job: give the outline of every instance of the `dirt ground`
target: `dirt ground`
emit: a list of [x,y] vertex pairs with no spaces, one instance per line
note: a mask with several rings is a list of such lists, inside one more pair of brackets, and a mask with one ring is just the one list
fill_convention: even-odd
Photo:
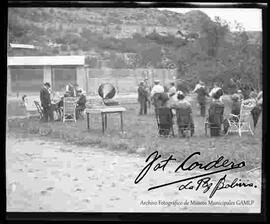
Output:
[[[14,212],[237,212],[260,212],[261,198],[261,170],[250,172],[227,173],[227,179],[228,183],[237,177],[246,182],[251,182],[257,185],[257,188],[238,188],[219,190],[211,200],[208,193],[202,193],[202,189],[196,190],[178,190],[179,185],[173,185],[148,192],[148,187],[195,175],[192,171],[173,173],[173,169],[178,166],[173,163],[168,165],[164,171],[160,170],[149,173],[139,184],[134,184],[134,180],[145,165],[146,158],[134,153],[130,154],[123,151],[112,151],[99,148],[84,146],[77,146],[57,141],[49,141],[45,138],[21,138],[8,134],[6,142],[6,173],[7,195],[7,212]],[[234,203],[234,205],[208,205],[208,200],[222,203],[227,202]],[[213,176],[212,180],[216,183],[224,174],[220,173]],[[253,201],[251,205],[241,203],[241,199]],[[171,201],[176,201],[175,205],[167,205]],[[141,202],[152,202],[147,205]],[[189,205],[182,203],[187,201]]]

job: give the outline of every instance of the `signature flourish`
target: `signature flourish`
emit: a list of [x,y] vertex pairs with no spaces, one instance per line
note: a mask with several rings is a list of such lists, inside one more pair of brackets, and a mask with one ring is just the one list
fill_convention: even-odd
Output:
[[[216,192],[216,191],[228,188],[241,187],[252,187],[256,188],[257,186],[252,183],[245,183],[241,182],[241,179],[236,178],[230,183],[226,183],[226,175],[219,179],[215,185],[211,180],[210,176],[217,173],[222,173],[226,172],[230,170],[237,169],[241,168],[245,166],[245,162],[235,163],[226,159],[222,155],[217,159],[204,164],[197,161],[190,163],[191,157],[193,160],[196,155],[200,155],[200,152],[194,152],[185,159],[174,171],[176,173],[180,171],[190,171],[196,169],[207,171],[205,173],[198,175],[170,182],[157,185],[149,188],[148,191],[164,187],[175,184],[180,184],[178,190],[197,190],[201,188],[204,189],[203,193],[207,193],[211,188],[212,190],[209,197],[212,198]],[[159,161],[161,156],[157,150],[148,156],[146,160],[147,165],[143,168],[135,179],[134,183],[137,184],[144,178],[151,168],[154,172],[161,169],[163,172],[170,161],[176,161],[172,154],[166,159]],[[197,182],[193,182],[195,178],[199,180]],[[214,168],[216,170],[209,171]]]

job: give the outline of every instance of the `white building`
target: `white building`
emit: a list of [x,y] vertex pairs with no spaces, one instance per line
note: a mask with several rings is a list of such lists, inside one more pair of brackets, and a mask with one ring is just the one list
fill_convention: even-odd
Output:
[[69,82],[76,83],[82,88],[86,90],[87,86],[86,84],[85,61],[85,56],[21,56],[17,56],[15,57],[8,57],[7,64],[8,65],[7,72],[7,94],[10,95],[14,93],[34,93],[39,92],[41,87],[44,82],[50,82],[53,91],[64,91],[65,85]]

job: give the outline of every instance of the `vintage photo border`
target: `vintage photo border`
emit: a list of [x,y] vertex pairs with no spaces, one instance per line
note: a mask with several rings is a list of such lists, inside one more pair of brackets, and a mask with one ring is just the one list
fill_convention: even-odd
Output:
[[[266,221],[266,184],[267,176],[266,165],[269,164],[268,159],[269,153],[267,149],[269,145],[269,136],[267,131],[268,111],[269,94],[267,77],[268,75],[268,65],[267,61],[268,57],[267,51],[268,31],[267,22],[269,21],[268,14],[268,8],[267,3],[249,3],[227,4],[218,5],[218,7],[228,8],[258,8],[262,9],[263,40],[262,44],[263,54],[263,96],[264,100],[263,107],[263,128],[262,141],[263,145],[262,154],[262,182],[261,187],[261,214],[250,214],[236,213],[232,214],[216,213],[181,213],[177,214],[173,213],[97,213],[99,212],[91,213],[52,213],[6,212],[6,176],[5,171],[6,167],[5,160],[5,149],[1,150],[1,164],[3,180],[1,185],[3,188],[1,192],[3,206],[5,215],[4,220],[14,221],[25,220],[44,220],[48,221],[53,220],[70,220],[107,221],[166,221],[166,222],[179,220],[184,221]],[[205,8],[216,8],[216,6],[212,4],[208,5],[202,5],[193,3],[167,2],[152,2],[144,3],[139,1],[135,2],[121,2],[117,1],[113,2],[100,2],[58,1],[8,1],[7,7],[1,7],[5,16],[1,20],[3,31],[2,35],[3,58],[1,65],[2,71],[1,79],[3,83],[2,88],[4,103],[6,106],[6,87],[7,79],[5,75],[7,71],[6,59],[7,57],[7,17],[8,7],[130,7],[142,7],[159,8],[164,7],[168,8],[172,7]],[[1,127],[6,127],[6,116],[2,121],[4,125]],[[3,132],[4,139],[6,136],[6,129]]]

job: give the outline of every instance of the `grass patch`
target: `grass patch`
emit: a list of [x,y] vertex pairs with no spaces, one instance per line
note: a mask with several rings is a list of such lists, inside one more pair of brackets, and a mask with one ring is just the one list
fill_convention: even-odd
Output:
[[[149,114],[145,116],[138,116],[139,104],[129,104],[123,105],[127,110],[124,114],[124,135],[120,131],[120,122],[119,115],[113,114],[108,116],[108,129],[103,136],[101,126],[101,116],[97,114],[90,117],[90,131],[87,130],[86,120],[80,120],[75,123],[64,123],[60,122],[46,123],[42,123],[34,119],[15,119],[8,121],[8,128],[9,132],[25,132],[33,135],[42,136],[52,139],[63,140],[70,143],[85,146],[95,146],[110,150],[119,151],[125,151],[129,153],[136,153],[145,157],[157,149],[166,159],[172,153],[178,161],[181,161],[194,152],[198,151],[202,154],[195,158],[201,162],[208,162],[221,156],[223,156],[231,161],[238,163],[244,160],[247,163],[245,169],[251,169],[260,166],[261,162],[262,146],[262,126],[260,118],[254,136],[245,133],[241,138],[237,135],[223,136],[212,138],[204,134],[204,120],[206,119],[199,116],[199,110],[195,101],[193,99],[192,104],[195,127],[195,135],[190,138],[185,138],[173,137],[165,138],[157,136],[157,125],[152,107]],[[225,103],[225,115],[229,113],[230,107],[230,103],[228,99]],[[175,133],[177,133],[177,128],[174,126]]]

